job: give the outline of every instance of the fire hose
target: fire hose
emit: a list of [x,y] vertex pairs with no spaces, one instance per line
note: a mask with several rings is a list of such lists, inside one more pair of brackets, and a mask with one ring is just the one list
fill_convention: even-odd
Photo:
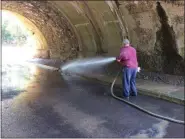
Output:
[[128,101],[127,100],[117,96],[114,94],[114,86],[117,79],[122,70],[120,70],[117,74],[111,85],[111,94],[113,98],[114,96],[114,98],[124,102],[133,107],[147,114],[157,118],[169,121],[174,123],[181,124],[185,124],[185,122],[180,120],[175,119],[168,117],[163,116],[152,112],[145,109],[135,104]]
[[[124,102],[133,107],[147,114],[157,118],[169,121],[174,123],[181,124],[185,124],[185,122],[180,120],[175,119],[168,117],[163,116],[152,112],[141,107],[122,98],[115,95],[114,92],[114,86],[117,79],[122,70],[120,70],[117,74],[111,85],[111,94],[113,98],[114,96],[114,98]],[[63,71],[59,69],[59,72],[61,72]],[[70,68],[70,65],[69,66]],[[140,68],[139,69],[140,71]]]

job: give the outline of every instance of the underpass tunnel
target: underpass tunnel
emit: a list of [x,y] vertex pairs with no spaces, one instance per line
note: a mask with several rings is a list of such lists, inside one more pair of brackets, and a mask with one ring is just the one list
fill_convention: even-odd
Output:
[[[10,43],[9,45],[15,48],[21,48],[19,52],[14,49],[8,49],[3,55],[1,76],[2,74],[2,90],[3,136],[8,137],[14,136],[23,137],[27,136],[32,137],[64,137],[72,135],[86,137],[101,136],[124,136],[128,137],[141,132],[145,129],[146,133],[153,135],[158,132],[155,127],[159,120],[152,117],[146,120],[146,116],[125,105],[126,111],[126,120],[124,121],[119,117],[125,113],[122,109],[123,105],[110,97],[110,86],[102,84],[98,81],[112,82],[121,69],[121,66],[115,61],[115,57],[119,55],[120,49],[124,38],[128,38],[133,46],[137,51],[139,67],[142,69],[139,75],[142,79],[155,81],[159,83],[159,86],[152,87],[149,81],[136,82],[141,86],[144,86],[149,95],[154,95],[154,92],[160,92],[159,97],[166,99],[165,95],[161,95],[163,91],[171,97],[168,91],[168,86],[163,86],[157,81],[162,79],[165,83],[184,84],[184,51],[184,1],[151,1],[147,0],[141,1],[123,1],[119,0],[91,1],[70,1],[24,0],[2,0],[2,18],[6,17],[12,24],[19,21],[20,25],[28,36],[26,43],[22,44],[15,42],[16,45]],[[178,114],[183,115],[182,109],[172,105],[168,105],[159,100],[148,97],[142,97],[142,92],[138,99],[141,104],[158,112],[164,112],[165,115],[172,111],[172,118],[177,118]],[[183,136],[183,131],[177,129],[176,124],[172,125],[169,121],[170,130],[167,123],[163,129],[164,135],[160,132],[161,136],[176,134],[173,136]],[[62,71],[62,69],[71,60],[77,62],[69,74]],[[9,64],[3,62],[10,58],[12,60],[25,60],[32,57],[34,60],[21,63]],[[169,90],[173,90],[174,100],[182,94],[178,86],[170,87],[169,85]],[[147,124],[138,124],[138,130],[135,126],[134,118],[136,122],[139,119],[144,120]],[[97,79],[93,81],[83,79],[75,75]],[[118,90],[121,94],[121,85],[116,84],[116,93]],[[122,127],[127,127],[125,121],[132,125],[123,131]],[[177,132],[169,132],[176,128]],[[121,82],[122,75],[120,74],[119,78]],[[120,114],[115,111],[122,111]],[[86,96],[87,101],[83,101]],[[119,119],[115,123],[114,119]],[[130,117],[129,113],[134,116]],[[182,129],[181,125],[178,129]],[[113,83],[111,90],[113,90]],[[145,99],[149,101],[142,101]]]
[[[29,29],[34,31],[34,36],[38,39],[40,56],[41,58],[60,59],[61,61],[65,61],[82,57],[105,56],[117,56],[119,53],[120,47],[124,38],[128,38],[137,50],[138,54],[139,66],[143,69],[147,71],[165,74],[178,75],[184,75],[184,1],[161,1],[157,3],[154,1],[81,1],[4,1],[2,3],[2,9],[10,11],[24,17],[23,22],[30,26]],[[160,2],[160,8],[158,5]],[[165,20],[166,17],[169,20]],[[111,67],[113,70],[114,66]]]

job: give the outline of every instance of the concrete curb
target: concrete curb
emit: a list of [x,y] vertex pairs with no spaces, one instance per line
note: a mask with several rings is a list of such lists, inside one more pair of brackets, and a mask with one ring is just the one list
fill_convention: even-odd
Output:
[[[171,102],[183,105],[185,104],[185,100],[180,99],[173,97],[169,95],[164,94],[150,90],[145,89],[137,87],[139,95],[140,94],[141,94],[154,97],[157,98],[158,98]],[[87,79],[94,80],[100,82],[104,82],[105,84],[109,84],[109,85],[113,82],[102,80],[97,78],[87,77],[89,76],[78,75],[80,76]],[[114,84],[118,86],[117,87],[121,88],[122,87],[118,84]]]
[[[158,92],[157,91],[149,90],[137,87],[139,95],[140,94],[141,94],[154,97],[157,98],[158,98],[169,101],[170,102],[171,102],[183,105],[185,104],[185,100],[173,97],[169,95]],[[88,79],[100,82],[101,83],[109,84],[113,83],[111,81],[107,81],[100,79],[86,76],[79,74],[74,74],[77,75],[86,79]],[[31,63],[34,64],[37,66],[42,68],[51,70],[56,71],[60,71],[60,68],[58,68],[42,64],[36,63]],[[120,84],[115,84],[120,88],[121,88]]]

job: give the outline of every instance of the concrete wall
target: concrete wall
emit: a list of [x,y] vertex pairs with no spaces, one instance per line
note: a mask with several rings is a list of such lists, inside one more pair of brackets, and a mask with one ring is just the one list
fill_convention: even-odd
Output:
[[[128,37],[138,52],[139,63],[141,67],[149,71],[180,75],[184,74],[184,1],[166,2],[161,1],[159,5],[154,1],[85,1],[55,1],[43,2],[39,1],[31,2],[22,1],[18,2],[9,2],[3,1],[3,8],[16,12],[25,16],[36,25],[46,38],[50,52],[51,58],[70,59],[75,58],[79,56],[86,57],[98,55],[117,56],[123,39]],[[19,4],[20,8],[17,8]]]

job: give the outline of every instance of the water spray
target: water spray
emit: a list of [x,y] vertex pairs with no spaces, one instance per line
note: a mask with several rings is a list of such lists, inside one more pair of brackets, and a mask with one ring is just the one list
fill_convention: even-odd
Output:
[[61,70],[64,71],[68,69],[68,68],[72,68],[78,66],[88,66],[96,64],[97,65],[101,64],[102,65],[107,64],[116,60],[116,58],[114,57],[104,58],[106,57],[101,58],[103,57],[98,57],[96,58],[91,59],[91,58],[82,59],[72,62],[65,64],[67,65],[62,66]]
[[[114,98],[124,102],[133,107],[145,113],[154,117],[158,118],[172,122],[180,124],[185,124],[185,122],[180,120],[172,119],[174,118],[167,117],[154,113],[143,108],[135,104],[128,101],[127,100],[117,96],[114,94],[114,90],[113,89],[116,81],[122,70],[122,67],[118,72],[116,76],[111,85],[111,94],[113,98],[114,96]],[[100,64],[102,65],[110,63],[115,61],[117,59],[114,57],[111,57],[107,58],[97,58],[89,59],[91,58],[79,60],[72,62],[69,63],[61,67],[61,71],[65,71],[66,70],[69,68],[73,68],[74,70],[74,67],[78,66],[82,67],[80,66],[87,66]],[[139,66],[137,70],[138,72],[139,73],[141,69]]]

